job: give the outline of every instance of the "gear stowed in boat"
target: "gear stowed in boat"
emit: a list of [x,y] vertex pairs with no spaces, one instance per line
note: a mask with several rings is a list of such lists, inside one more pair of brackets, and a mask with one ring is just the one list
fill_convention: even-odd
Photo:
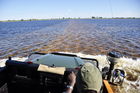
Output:
[[[29,55],[28,59],[23,62],[14,60],[13,61],[10,57],[6,62],[6,66],[0,68],[0,93],[33,93],[62,93],[63,90],[66,85],[66,77],[64,73],[65,69],[72,70],[76,72],[85,62],[89,62],[93,64],[98,68],[99,68],[99,65],[98,60],[97,60],[93,58],[86,58],[80,57],[76,55],[65,53],[47,53],[49,54],[41,53],[37,53],[37,52]],[[116,52],[110,52],[108,55],[108,62],[109,60],[110,67],[104,67],[102,70],[103,83],[103,87],[101,90],[102,93],[111,93],[113,92],[110,86],[110,84],[121,85],[125,76],[125,72],[123,70],[119,69],[114,69],[115,62],[115,58],[116,59],[120,57]],[[76,89],[72,92],[76,93]]]

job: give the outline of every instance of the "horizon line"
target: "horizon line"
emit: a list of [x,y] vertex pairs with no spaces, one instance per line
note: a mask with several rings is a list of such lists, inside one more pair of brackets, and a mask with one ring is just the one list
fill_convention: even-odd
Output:
[[8,19],[0,20],[1,22],[4,21],[28,21],[41,20],[51,20],[55,19],[53,20],[58,19],[139,19],[140,17],[97,17],[93,16],[91,17],[84,17],[86,18],[80,17],[67,17],[53,18],[28,18],[14,19]]

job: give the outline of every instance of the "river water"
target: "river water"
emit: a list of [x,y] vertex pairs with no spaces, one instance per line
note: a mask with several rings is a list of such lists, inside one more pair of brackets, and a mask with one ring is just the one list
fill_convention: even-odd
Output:
[[124,57],[120,58],[116,67],[124,69],[126,73],[126,77],[122,86],[113,86],[115,90],[115,93],[140,93],[140,38],[140,19],[70,19],[68,20],[53,20],[35,21],[31,21],[9,22],[0,22],[0,66],[4,66],[7,57],[10,56],[14,57],[15,60],[20,60],[24,61],[29,53],[36,51],[41,52],[47,53],[50,52],[61,52],[59,51],[65,52],[69,52],[74,53],[80,56],[95,58],[99,61],[100,68],[106,65],[107,65],[106,54],[110,51],[117,51],[121,53]]
[[80,19],[74,20],[70,19],[72,20],[58,20],[36,21],[31,21],[9,22],[0,22],[0,58],[3,58],[9,56],[24,56],[31,52],[35,51],[48,52],[57,51],[76,52],[80,52],[86,54],[94,54],[92,55],[101,54],[105,54],[109,51],[115,50],[116,51],[121,52],[124,56],[133,57],[140,57],[140,19]]

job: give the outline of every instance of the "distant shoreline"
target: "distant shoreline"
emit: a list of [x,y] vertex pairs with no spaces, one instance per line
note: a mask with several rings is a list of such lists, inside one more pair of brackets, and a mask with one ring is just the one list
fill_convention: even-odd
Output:
[[43,19],[27,19],[13,20],[0,20],[0,22],[12,22],[25,21],[35,21],[48,20],[58,20],[71,19],[140,19],[140,18],[132,17],[125,17],[127,18],[123,17],[119,17],[109,18],[98,17],[84,18],[66,18],[62,17],[64,18],[57,18]]

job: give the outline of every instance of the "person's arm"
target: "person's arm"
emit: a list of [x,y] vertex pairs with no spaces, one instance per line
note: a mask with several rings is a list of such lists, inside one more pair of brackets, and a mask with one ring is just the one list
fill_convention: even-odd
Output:
[[66,91],[63,93],[72,93],[74,85],[75,85],[76,81],[76,74],[75,76],[74,72],[71,72],[68,76],[68,82],[69,80]]

